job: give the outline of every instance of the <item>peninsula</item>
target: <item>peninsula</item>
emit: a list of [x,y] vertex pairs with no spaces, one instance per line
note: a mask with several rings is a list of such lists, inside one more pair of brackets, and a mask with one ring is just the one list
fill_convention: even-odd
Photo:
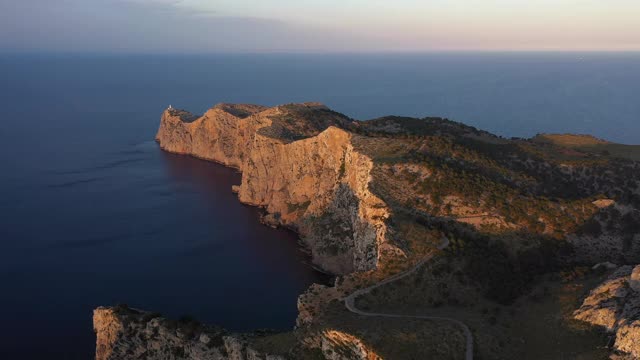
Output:
[[640,269],[640,212],[640,149],[635,146],[615,144],[589,136],[542,134],[530,139],[506,138],[440,117],[416,118],[389,116],[365,121],[354,120],[317,102],[270,107],[240,104],[218,104],[200,116],[171,107],[163,112],[156,139],[164,151],[197,157],[238,169],[242,174],[242,182],[233,188],[241,202],[264,209],[263,222],[269,226],[290,228],[298,233],[315,266],[336,276],[334,286],[314,285],[299,297],[296,329],[285,333],[260,332],[237,335],[190,319],[170,320],[149,312],[122,306],[97,308],[94,312],[94,328],[97,334],[96,360],[137,359],[502,359],[600,358],[612,354],[621,358],[640,358]]

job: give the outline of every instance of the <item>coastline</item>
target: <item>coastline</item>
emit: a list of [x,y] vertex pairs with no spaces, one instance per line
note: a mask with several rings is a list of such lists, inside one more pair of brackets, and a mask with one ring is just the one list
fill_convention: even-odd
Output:
[[[619,188],[628,183],[622,178],[639,164],[586,149],[571,149],[553,139],[552,143],[528,139],[503,139],[485,131],[441,118],[410,118],[389,116],[361,123],[313,102],[267,108],[253,105],[218,104],[198,118],[182,110],[168,109],[163,113],[157,139],[163,151],[190,156],[232,168],[240,173],[241,183],[230,187],[240,204],[258,209],[261,224],[293,232],[315,265],[335,276],[333,286],[314,284],[298,297],[298,318],[293,332],[272,335],[289,339],[287,348],[263,347],[275,338],[256,334],[240,335],[260,350],[294,358],[303,353],[319,351],[330,360],[337,349],[347,347],[352,359],[396,358],[402,349],[410,349],[421,357],[432,357],[442,343],[451,356],[472,359],[474,355],[491,358],[527,350],[500,330],[519,318],[516,311],[504,311],[499,328],[495,326],[500,309],[522,300],[544,275],[571,268],[582,262],[618,255],[634,258],[637,252],[622,252],[626,240],[618,233],[635,214],[632,206],[637,199],[632,190]],[[391,328],[400,332],[402,321],[411,326],[406,335],[412,341],[408,348],[379,342]],[[592,251],[590,244],[606,236],[609,253]],[[131,347],[143,353],[150,350],[123,337],[115,347]],[[466,322],[459,321],[456,313],[435,311],[444,304],[457,309]],[[621,176],[602,182],[594,181],[608,175],[613,165]],[[553,330],[569,335],[571,329],[559,321]],[[562,255],[574,245],[576,258],[568,259]],[[482,306],[494,308],[493,312],[479,310]],[[616,198],[624,190],[629,194]]]

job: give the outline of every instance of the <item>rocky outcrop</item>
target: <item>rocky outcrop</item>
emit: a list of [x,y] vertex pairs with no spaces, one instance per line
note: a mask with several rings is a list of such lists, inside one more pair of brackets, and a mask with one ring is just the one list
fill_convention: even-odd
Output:
[[121,307],[109,308],[101,307],[94,310],[93,321],[94,330],[96,334],[96,360],[152,359],[163,360],[177,360],[181,359],[200,360],[283,360],[281,356],[260,353],[249,346],[247,341],[242,336],[229,334],[221,329],[201,325],[191,320],[171,321],[147,312]]
[[369,191],[370,174],[373,164],[370,158],[355,150],[352,139],[355,135],[343,129],[349,122],[322,106],[316,103],[265,108],[247,105],[218,105],[197,118],[179,110],[166,110],[162,116],[160,128],[156,137],[162,148],[171,152],[191,155],[238,168],[242,173],[242,182],[235,190],[243,203],[265,208],[268,214],[264,219],[265,223],[282,225],[298,231],[311,251],[313,262],[326,271],[339,275],[376,268],[382,245],[386,240],[386,220],[389,214],[386,204]]
[[629,355],[636,359],[640,359],[640,267],[623,266],[616,270],[607,280],[590,292],[580,308],[574,312],[574,318],[603,327],[610,332],[615,333],[614,349]]
[[321,340],[321,349],[325,359],[330,360],[382,360],[382,358],[371,349],[360,339],[350,334],[335,330],[327,330],[322,333]]
[[[258,335],[248,334],[229,334],[224,329],[202,325],[191,319],[183,319],[178,321],[168,320],[156,314],[130,308],[121,305],[114,307],[100,307],[94,310],[93,325],[96,336],[96,360],[117,360],[140,359],[173,360],[284,360],[291,357],[264,353],[252,347],[251,342]],[[382,360],[380,356],[360,339],[353,335],[338,330],[326,330],[305,338],[305,346],[320,350],[324,359],[339,360]],[[303,355],[297,352],[290,358],[296,358]]]
[[244,157],[246,146],[250,137],[261,127],[268,125],[268,120],[251,116],[265,108],[254,105],[240,105],[220,104],[207,111],[204,115],[199,117],[185,111],[173,109],[166,109],[162,115],[160,125],[156,138],[164,150],[175,153],[195,156],[203,159],[215,161],[233,167],[240,168]]

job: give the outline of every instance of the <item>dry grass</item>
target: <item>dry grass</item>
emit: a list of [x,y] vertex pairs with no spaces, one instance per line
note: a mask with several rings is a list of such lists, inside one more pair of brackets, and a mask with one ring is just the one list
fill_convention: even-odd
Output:
[[252,340],[252,347],[261,352],[277,355],[285,355],[289,353],[298,346],[297,342],[297,338],[294,332],[285,332],[259,337]]
[[612,157],[621,158],[636,161],[640,161],[640,145],[630,145],[616,144],[610,143],[612,144],[600,144],[596,145],[586,146],[579,147],[580,150],[593,153],[602,155],[607,154]]
[[566,134],[542,134],[535,137],[534,140],[544,142],[550,142],[556,145],[570,147],[588,146],[606,144],[610,144],[610,142],[595,137],[590,135]]
[[560,134],[545,134],[536,136],[533,141],[551,143],[558,146],[571,148],[585,153],[602,156],[608,156],[632,160],[636,161],[640,161],[640,145],[627,145],[614,143],[588,135]]

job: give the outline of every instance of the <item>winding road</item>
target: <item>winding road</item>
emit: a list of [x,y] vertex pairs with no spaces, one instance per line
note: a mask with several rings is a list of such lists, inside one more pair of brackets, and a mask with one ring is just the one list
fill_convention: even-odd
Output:
[[[346,308],[351,312],[359,315],[372,317],[403,318],[421,319],[428,320],[447,321],[455,324],[463,330],[466,340],[465,360],[473,360],[473,336],[468,326],[462,322],[452,318],[433,316],[411,315],[407,315],[383,313],[366,312],[359,309],[355,306],[355,301],[358,297],[369,293],[374,289],[393,282],[412,274],[432,258],[429,256],[421,261],[410,269],[404,272],[397,274],[369,287],[358,290],[344,298]],[[438,246],[438,250],[442,250],[449,246],[449,240],[444,237],[443,243]]]

